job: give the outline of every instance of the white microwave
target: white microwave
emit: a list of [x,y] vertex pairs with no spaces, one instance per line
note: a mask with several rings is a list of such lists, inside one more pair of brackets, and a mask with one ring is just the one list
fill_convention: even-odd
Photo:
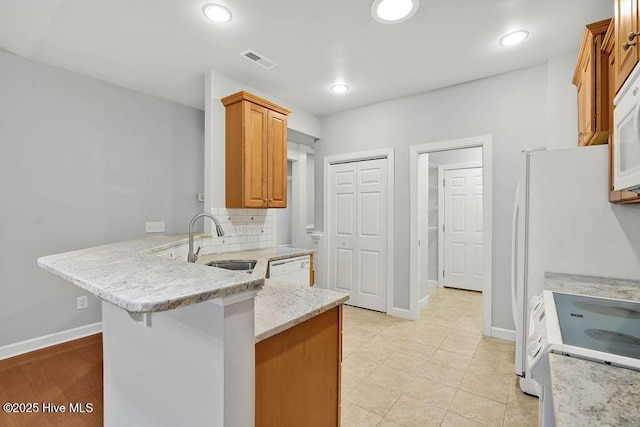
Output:
[[634,69],[614,99],[614,118],[613,161],[613,180],[614,190],[625,190],[640,193],[640,62]]

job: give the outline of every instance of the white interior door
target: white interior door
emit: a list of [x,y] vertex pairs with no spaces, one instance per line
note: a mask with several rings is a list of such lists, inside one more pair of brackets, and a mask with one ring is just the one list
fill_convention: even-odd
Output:
[[329,266],[329,288],[352,294],[348,303],[355,305],[354,298],[356,270],[356,163],[351,163],[331,165],[330,171],[329,222],[330,232],[329,243],[330,247]]
[[471,168],[467,169],[445,170],[444,212],[444,286],[478,291],[482,291],[483,281],[483,235],[482,168]]
[[332,165],[330,169],[330,203],[329,212],[334,216],[329,218],[329,235],[330,255],[329,259],[330,287],[351,294],[351,298],[347,303],[356,306],[386,312],[387,274],[387,159],[378,159]]
[[357,291],[355,300],[358,306],[375,310],[386,312],[387,244],[387,159],[372,160],[357,162],[357,211],[358,219],[356,223],[357,237],[357,269],[356,279]]

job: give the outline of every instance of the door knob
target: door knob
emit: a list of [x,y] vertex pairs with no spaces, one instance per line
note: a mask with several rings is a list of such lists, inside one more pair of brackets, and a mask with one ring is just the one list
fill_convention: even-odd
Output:
[[628,39],[629,41],[633,41],[640,33],[629,32],[628,35]]
[[631,47],[636,45],[636,42],[631,43],[625,42],[623,45],[623,50],[626,51]]

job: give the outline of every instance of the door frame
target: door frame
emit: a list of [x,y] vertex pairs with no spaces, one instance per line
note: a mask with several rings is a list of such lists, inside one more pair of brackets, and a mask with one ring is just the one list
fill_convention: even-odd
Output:
[[484,279],[483,284],[483,321],[482,330],[484,336],[491,336],[492,306],[492,194],[492,177],[493,173],[492,158],[492,135],[487,135],[468,138],[434,142],[410,146],[410,247],[410,313],[413,318],[418,319],[420,314],[418,309],[419,293],[418,279],[419,257],[419,246],[418,224],[419,220],[418,199],[419,195],[418,186],[418,159],[420,154],[442,151],[478,147],[482,147],[483,187],[483,223],[484,235],[483,268]]
[[292,161],[292,180],[287,182],[292,186],[292,200],[286,202],[292,206],[291,216],[292,238],[292,242],[291,246],[301,248],[313,248],[313,241],[308,232],[310,225],[307,220],[308,214],[308,197],[313,198],[313,194],[309,194],[307,190],[307,159],[309,155],[315,156],[315,150],[305,145],[288,141],[287,154],[287,161]]
[[[394,245],[394,184],[395,180],[394,167],[394,147],[328,156],[323,157],[323,229],[327,234],[326,243],[323,248],[325,263],[325,277],[330,278],[329,265],[330,237],[329,228],[329,204],[330,166],[334,164],[379,159],[387,159],[387,266],[387,290],[386,313],[392,315],[402,317],[407,317],[403,309],[395,309],[393,303],[393,277],[394,253],[393,249]],[[327,290],[332,288],[327,282]]]
[[[482,161],[477,162],[471,162],[452,164],[446,164],[438,167],[438,250],[438,264],[437,268],[438,272],[438,288],[444,287],[444,246],[439,243],[444,241],[444,233],[442,227],[444,224],[444,189],[443,180],[445,171],[450,170],[466,169],[482,167]],[[484,197],[484,181],[483,183],[483,199]],[[484,238],[484,231],[483,233],[483,240]]]

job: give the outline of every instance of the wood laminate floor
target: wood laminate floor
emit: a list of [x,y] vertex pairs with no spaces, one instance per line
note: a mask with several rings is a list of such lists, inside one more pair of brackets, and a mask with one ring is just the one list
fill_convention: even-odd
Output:
[[[48,427],[53,426],[102,426],[103,415],[102,344],[102,334],[92,336],[0,361],[0,404],[4,405],[0,413],[0,427],[24,426]],[[26,410],[31,409],[31,413],[6,413],[5,404],[25,404],[15,409]],[[66,412],[51,412],[62,408]],[[87,412],[77,412],[81,408]],[[87,404],[91,404],[91,410]]]

